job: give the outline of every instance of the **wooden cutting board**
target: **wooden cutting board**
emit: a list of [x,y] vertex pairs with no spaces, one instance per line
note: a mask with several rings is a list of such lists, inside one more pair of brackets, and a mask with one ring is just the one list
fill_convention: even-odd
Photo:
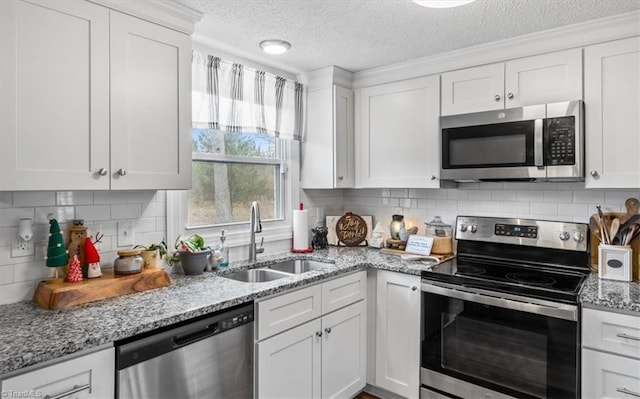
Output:
[[155,269],[145,269],[140,273],[125,275],[115,275],[111,272],[103,272],[102,277],[88,279],[75,283],[69,283],[65,282],[52,284],[45,281],[40,282],[32,299],[45,309],[61,309],[108,298],[164,287],[170,285],[170,278],[164,269],[157,268]]
[[[632,249],[632,279],[635,281],[640,281],[640,237],[639,237],[632,241],[630,245]],[[592,270],[597,271],[598,269],[598,250],[600,242],[592,230],[590,233],[590,242],[591,250],[590,257]],[[603,214],[604,219],[609,226],[611,221],[611,220],[617,217],[620,221],[627,220],[628,216],[626,213],[608,212]]]

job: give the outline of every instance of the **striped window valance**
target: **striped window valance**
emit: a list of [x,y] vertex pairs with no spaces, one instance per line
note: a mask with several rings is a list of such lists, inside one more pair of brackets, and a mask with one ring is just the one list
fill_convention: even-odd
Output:
[[251,132],[266,133],[280,138],[300,140],[303,127],[303,111],[304,87],[299,83],[262,71],[251,68],[241,64],[228,62],[211,55],[207,55],[194,51],[192,59],[192,116],[193,128],[211,128],[231,132]]

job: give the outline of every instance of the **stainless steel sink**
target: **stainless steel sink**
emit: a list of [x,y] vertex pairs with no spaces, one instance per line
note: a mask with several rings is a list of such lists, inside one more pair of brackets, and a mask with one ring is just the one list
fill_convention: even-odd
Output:
[[221,277],[232,279],[239,281],[252,283],[267,282],[291,276],[291,274],[274,270],[259,268],[261,269],[252,269],[239,271],[224,275],[221,275]]
[[268,266],[268,268],[279,271],[288,273],[297,274],[303,273],[316,270],[319,270],[334,265],[331,263],[327,263],[310,260],[288,260]]

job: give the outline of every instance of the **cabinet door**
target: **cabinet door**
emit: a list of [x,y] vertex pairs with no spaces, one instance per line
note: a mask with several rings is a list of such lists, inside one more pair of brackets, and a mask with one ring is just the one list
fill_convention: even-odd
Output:
[[338,86],[333,86],[333,92],[334,114],[333,122],[334,142],[334,146],[333,150],[335,155],[334,160],[334,186],[338,188],[348,188],[353,187],[355,182],[354,159],[354,123],[353,119],[354,111],[354,98],[352,90],[343,88]]
[[109,178],[98,173],[101,168],[109,169],[109,10],[88,2],[11,1],[0,1],[0,158],[0,190],[109,189]]
[[346,398],[355,396],[366,384],[366,301],[362,301],[322,317],[322,398]]
[[356,145],[358,149],[356,166],[357,186],[362,187],[389,187],[434,188],[439,187],[440,154],[439,141],[439,76],[429,76],[360,89],[358,96],[360,110],[358,127],[356,131]]
[[442,116],[449,115],[504,109],[504,63],[499,63],[449,72],[442,74]]
[[408,398],[417,398],[419,394],[420,344],[420,277],[416,276],[384,271],[379,271],[377,276],[376,337],[376,370],[375,385]]
[[627,39],[585,47],[585,124],[586,172],[585,187],[590,188],[617,188],[640,187],[640,143],[640,48],[640,36]]
[[307,101],[307,128],[301,147],[301,188],[334,188],[334,178],[335,174],[334,165],[334,147],[333,98],[333,87],[327,87],[309,91]]
[[[28,392],[37,392],[29,396],[39,397],[74,398],[114,398],[115,354],[113,347],[69,360],[50,366],[10,378],[1,382],[0,392],[2,392],[4,397],[27,397]],[[13,396],[9,393],[20,394],[25,396]]]
[[505,108],[510,108],[565,101],[573,101],[582,99],[582,49],[573,49],[571,50],[551,53],[508,61],[505,65]]
[[587,349],[582,351],[582,398],[635,398],[640,397],[640,361]]
[[257,362],[258,366],[257,385],[257,397],[262,398],[319,398],[321,386],[321,323],[320,318],[307,323],[261,342],[257,343]]
[[189,36],[161,26],[116,12],[111,12],[111,165],[112,189],[169,189],[190,188],[191,184],[191,64],[191,42]]

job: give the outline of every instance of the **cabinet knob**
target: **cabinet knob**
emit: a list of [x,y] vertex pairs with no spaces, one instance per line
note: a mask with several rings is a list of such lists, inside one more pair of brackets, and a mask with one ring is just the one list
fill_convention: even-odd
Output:
[[98,173],[98,175],[102,176],[106,176],[108,172],[109,171],[105,168],[100,168],[97,173]]
[[117,173],[120,176],[125,176],[127,173],[125,169],[122,168],[118,170]]
[[435,181],[437,178],[438,177],[434,175],[430,175],[429,179],[432,181]]
[[316,334],[317,337],[322,337],[322,332],[321,331],[317,331]]
[[507,99],[512,99],[514,98],[514,94],[512,93],[508,93],[507,97],[509,98]]
[[501,96],[499,95],[495,95],[494,100],[497,102],[501,101]]
[[417,286],[412,286],[411,289],[412,291],[416,291],[417,290]]
[[336,178],[340,181],[341,181],[345,178],[343,176],[339,176]]
[[328,334],[331,333],[331,328],[329,327],[327,328],[325,328],[325,332]]
[[592,170],[591,172],[590,170],[590,175],[595,178],[599,176],[598,172],[596,170]]

